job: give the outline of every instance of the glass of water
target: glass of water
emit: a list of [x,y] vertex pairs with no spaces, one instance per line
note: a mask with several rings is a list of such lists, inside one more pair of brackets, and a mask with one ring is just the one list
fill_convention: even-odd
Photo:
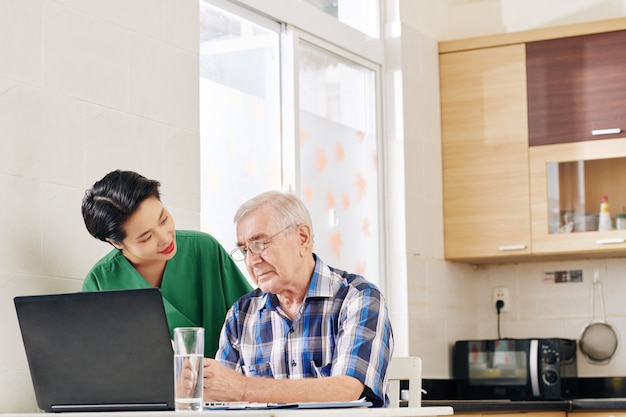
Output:
[[203,367],[204,345],[204,329],[200,327],[180,327],[173,330],[174,365],[175,405],[176,411],[202,411],[203,407]]

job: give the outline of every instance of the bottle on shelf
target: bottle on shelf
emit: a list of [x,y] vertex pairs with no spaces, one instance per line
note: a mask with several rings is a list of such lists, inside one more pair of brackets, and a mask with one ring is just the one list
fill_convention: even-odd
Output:
[[610,210],[609,209],[608,196],[602,196],[601,198],[600,211],[599,216],[598,231],[608,231],[612,229]]

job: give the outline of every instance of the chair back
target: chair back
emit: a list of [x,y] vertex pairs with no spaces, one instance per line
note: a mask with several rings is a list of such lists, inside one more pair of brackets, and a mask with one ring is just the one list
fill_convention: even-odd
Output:
[[422,370],[422,365],[421,358],[417,357],[392,357],[387,371],[389,385],[388,394],[390,402],[389,407],[400,407],[400,380],[408,380],[409,386],[408,407],[421,407],[421,398],[422,380],[421,376]]

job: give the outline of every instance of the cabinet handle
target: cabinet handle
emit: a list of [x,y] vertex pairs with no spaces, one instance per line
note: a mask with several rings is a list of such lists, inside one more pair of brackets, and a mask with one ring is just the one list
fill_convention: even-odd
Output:
[[621,129],[619,128],[611,128],[607,129],[604,129],[592,130],[592,134],[593,136],[604,135],[616,134],[621,133]]
[[596,243],[601,245],[610,244],[616,244],[625,243],[625,239],[623,238],[613,238],[609,239],[600,239],[596,241]]
[[522,250],[526,249],[526,245],[522,245],[524,244],[520,245],[517,245],[499,246],[499,251],[509,251]]

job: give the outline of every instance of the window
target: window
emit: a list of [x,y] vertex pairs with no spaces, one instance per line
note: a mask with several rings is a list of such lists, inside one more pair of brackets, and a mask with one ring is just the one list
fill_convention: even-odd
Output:
[[318,221],[315,225],[316,252],[329,264],[363,275],[377,284],[380,273],[379,269],[378,172],[379,160],[377,138],[375,78],[376,74],[373,70],[301,40],[298,44],[299,126],[300,135],[299,152],[299,174],[301,195],[312,213],[312,217]]
[[202,0],[200,64],[202,229],[216,236],[228,249],[236,239],[232,218],[240,203],[261,192],[273,189],[286,189],[299,195],[308,206],[313,220],[315,251],[329,265],[362,275],[382,287],[384,246],[382,235],[381,172],[380,95],[379,66],[350,53],[345,49],[290,26],[288,22],[276,22],[250,10],[225,1]]
[[240,204],[252,196],[269,189],[280,189],[282,185],[281,156],[280,74],[279,65],[279,24],[250,15],[243,16],[234,14],[201,1],[200,6],[201,25],[200,36],[200,118],[201,144],[201,228],[213,235],[228,249],[236,240],[233,217]]
[[379,21],[380,17],[378,0],[304,0],[308,3],[328,14],[334,17],[339,21],[372,37],[379,38]]

